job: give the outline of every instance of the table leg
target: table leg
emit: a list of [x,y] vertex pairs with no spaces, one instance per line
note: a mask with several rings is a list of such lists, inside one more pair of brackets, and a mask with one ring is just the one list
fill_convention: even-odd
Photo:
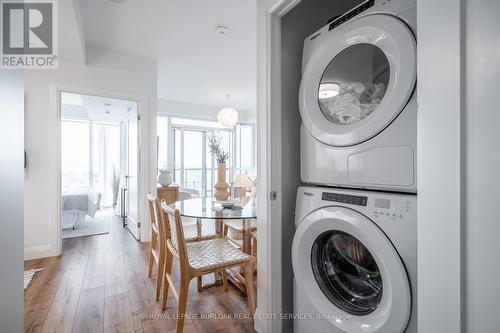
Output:
[[217,235],[222,238],[224,236],[223,233],[223,220],[221,219],[216,219],[215,222],[215,230]]

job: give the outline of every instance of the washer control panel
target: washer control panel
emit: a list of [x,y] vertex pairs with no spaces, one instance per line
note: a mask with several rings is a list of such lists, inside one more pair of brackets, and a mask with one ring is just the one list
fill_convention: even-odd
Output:
[[373,213],[375,217],[380,217],[389,218],[393,220],[401,219],[407,215],[411,211],[412,207],[412,203],[407,200],[401,200],[381,198],[375,198],[373,206],[374,208]]
[[340,203],[356,205],[363,206],[367,206],[368,197],[364,196],[359,196],[343,194],[339,193],[323,192],[322,195],[322,200],[327,201]]

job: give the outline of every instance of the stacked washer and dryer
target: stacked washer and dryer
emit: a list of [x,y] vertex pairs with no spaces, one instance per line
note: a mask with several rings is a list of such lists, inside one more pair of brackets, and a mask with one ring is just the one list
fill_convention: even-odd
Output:
[[371,332],[382,333],[417,333],[417,282],[416,153],[417,131],[416,80],[416,0],[368,0],[334,20],[305,40],[299,101],[302,120],[301,133],[301,178],[308,186],[298,188],[296,212],[296,229],[292,249],[292,260],[294,272],[294,332],[299,333],[311,332],[346,333]]

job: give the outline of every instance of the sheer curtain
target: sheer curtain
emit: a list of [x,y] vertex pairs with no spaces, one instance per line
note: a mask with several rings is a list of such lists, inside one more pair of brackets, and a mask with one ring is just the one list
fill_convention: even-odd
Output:
[[103,124],[84,121],[73,121],[63,120],[61,123],[61,156],[62,178],[62,188],[63,192],[76,191],[91,188],[102,194],[101,205],[105,207],[109,207],[113,205],[113,196],[112,185],[113,173],[116,172],[119,179],[120,165],[120,126],[116,124]]
[[89,122],[75,121],[61,121],[61,171],[62,191],[67,192],[89,187],[89,181],[90,173],[89,164],[90,158],[89,135]]
[[111,207],[113,204],[113,194],[112,187],[113,173],[116,172],[119,180],[120,164],[120,137],[119,126],[104,124],[93,124],[92,129],[92,143],[93,147],[92,152],[92,158],[93,166],[91,183],[93,184],[92,188],[102,194],[102,205],[105,207]]

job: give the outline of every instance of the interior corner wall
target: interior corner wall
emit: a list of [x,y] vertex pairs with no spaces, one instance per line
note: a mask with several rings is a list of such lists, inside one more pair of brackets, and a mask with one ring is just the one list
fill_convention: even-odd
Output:
[[[57,150],[58,132],[58,118],[54,92],[57,85],[69,86],[100,91],[104,91],[127,95],[142,96],[147,105],[141,117],[142,173],[147,173],[149,178],[148,184],[143,184],[143,189],[155,190],[156,169],[156,116],[157,92],[157,75],[156,62],[148,59],[133,57],[115,53],[91,46],[87,46],[87,66],[60,62],[58,70],[34,70],[25,72],[26,126],[26,147],[28,159],[28,168],[25,174],[25,212],[24,245],[25,259],[29,259],[59,255],[58,241],[59,231],[56,227],[56,220],[58,212],[58,204],[57,191],[58,177],[56,173],[59,158]],[[145,201],[142,216],[148,216]]]
[[498,208],[498,202],[500,198],[500,147],[500,111],[498,105],[498,80],[500,76],[500,24],[498,18],[500,11],[500,1],[496,0],[477,1],[473,0],[465,0],[466,56],[466,153],[467,159],[466,172],[467,176],[466,219],[466,262],[467,276],[466,299],[467,305],[466,314],[467,332],[499,332],[498,315],[498,297],[500,293],[500,267],[498,258],[500,250],[500,216]]
[[[281,35],[281,91],[282,95],[281,106],[282,111],[281,118],[282,150],[281,148],[282,180],[282,250],[283,255],[282,268],[283,283],[282,288],[282,307],[283,313],[293,313],[293,272],[291,260],[291,249],[295,228],[295,209],[297,188],[302,184],[300,178],[300,139],[299,132],[301,121],[298,103],[298,95],[301,77],[301,68],[303,44],[305,38],[327,24],[329,18],[343,13],[352,8],[357,1],[304,0],[282,18]],[[284,326],[284,331],[291,331],[291,322],[287,322]]]

